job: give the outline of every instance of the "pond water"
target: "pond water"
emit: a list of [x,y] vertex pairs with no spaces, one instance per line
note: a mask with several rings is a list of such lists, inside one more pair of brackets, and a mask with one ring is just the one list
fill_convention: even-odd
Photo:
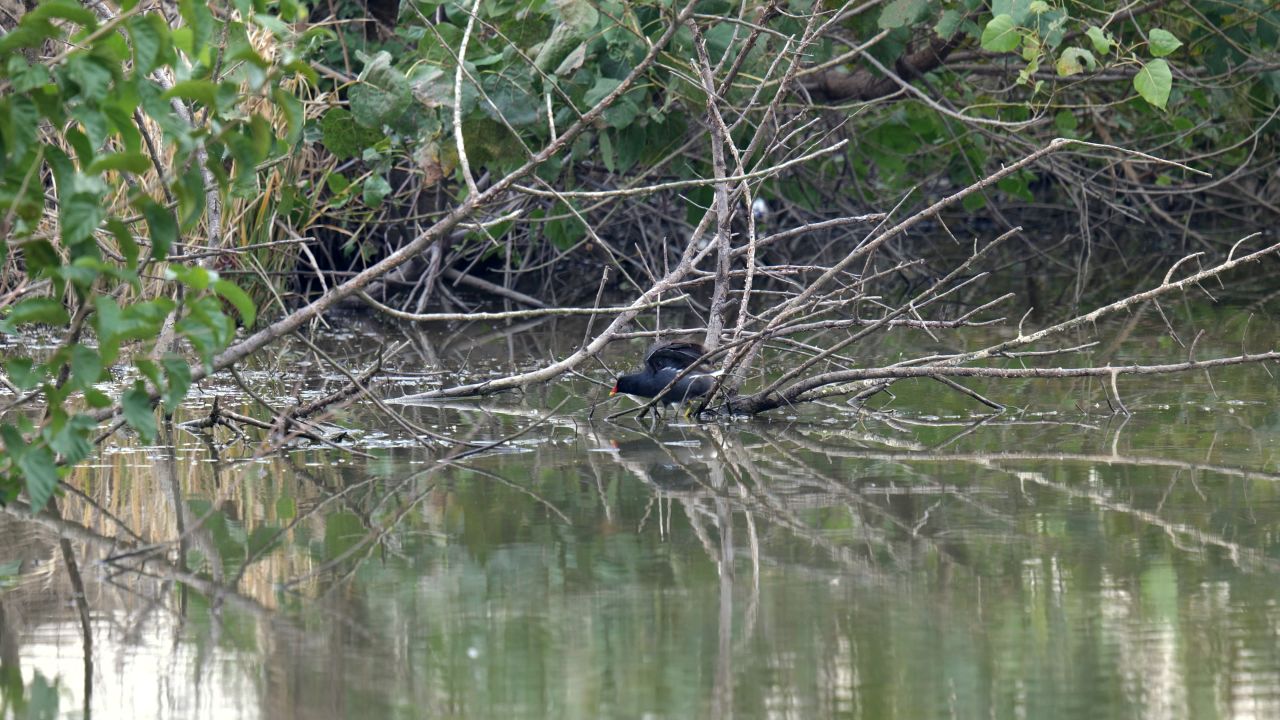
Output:
[[[210,435],[170,426],[155,447],[120,437],[71,477],[57,517],[10,506],[0,514],[0,672],[9,712],[19,714],[53,693],[60,716],[111,718],[601,718],[1280,718],[1280,383],[1263,367],[1238,367],[1171,377],[1121,378],[1118,388],[1133,417],[1113,416],[1097,381],[964,382],[1010,408],[999,415],[934,381],[903,381],[861,413],[838,401],[735,423],[602,421],[627,400],[611,400],[588,419],[589,406],[607,396],[609,370],[598,364],[524,394],[427,406],[393,406],[411,425],[396,424],[371,401],[355,402],[326,421],[349,432],[335,447],[307,444],[274,452],[252,428],[247,441],[220,427]],[[430,332],[340,320],[318,340],[351,367],[364,367],[372,349],[404,341],[380,387],[392,397],[462,378],[533,367],[569,352],[584,334],[580,323]],[[302,345],[295,345],[256,360],[242,375],[251,388],[280,406],[320,395],[345,381]],[[1103,341],[1073,363],[1177,361],[1187,354],[1150,314],[1062,342]],[[1274,347],[1280,328],[1259,309],[1208,308],[1184,320],[1209,330],[1193,351],[1200,358]],[[977,347],[993,337],[897,333],[853,353],[866,364],[935,348]],[[174,422],[207,416],[213,406],[264,416],[237,384],[206,383]],[[419,429],[482,444],[523,432],[502,447],[442,465],[440,444],[416,439]],[[615,371],[638,361],[645,340],[612,345],[605,361]],[[87,657],[67,552],[81,575],[91,640]]]

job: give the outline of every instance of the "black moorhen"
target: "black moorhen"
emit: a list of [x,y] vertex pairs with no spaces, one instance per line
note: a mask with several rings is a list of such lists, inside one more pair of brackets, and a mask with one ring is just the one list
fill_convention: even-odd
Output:
[[707,352],[699,343],[675,341],[655,344],[645,355],[643,371],[619,376],[610,394],[622,393],[652,399],[686,368],[694,367],[661,396],[660,401],[664,403],[680,403],[709,394],[716,381],[704,363],[697,362]]

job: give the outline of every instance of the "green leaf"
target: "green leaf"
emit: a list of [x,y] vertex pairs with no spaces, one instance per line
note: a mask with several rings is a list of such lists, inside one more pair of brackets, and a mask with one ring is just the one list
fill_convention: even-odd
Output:
[[563,77],[571,75],[585,63],[587,48],[587,43],[584,42],[576,46],[559,64],[554,71],[554,75]]
[[365,58],[365,67],[360,76],[360,82],[348,89],[348,103],[356,122],[370,129],[376,129],[395,120],[408,108],[412,101],[411,87],[406,77],[391,65],[391,55],[385,51],[381,51],[373,56]]
[[22,254],[26,261],[28,270],[33,276],[52,275],[61,265],[62,259],[52,245],[47,240],[37,239],[21,244]]
[[77,387],[84,388],[90,387],[101,378],[103,367],[102,360],[97,350],[77,343],[71,350],[71,377]]
[[1094,49],[1099,55],[1104,55],[1110,52],[1113,42],[1109,34],[1104,31],[1100,28],[1095,26],[1090,26],[1086,32],[1086,36],[1090,39]]
[[1166,30],[1155,28],[1149,31],[1148,39],[1149,43],[1149,50],[1152,56],[1159,58],[1167,56],[1172,53],[1183,44],[1176,36]]
[[146,219],[152,244],[151,255],[152,259],[159,260],[164,258],[178,238],[178,228],[177,223],[172,213],[168,208],[149,198],[143,198],[140,202],[142,213]]
[[1065,135],[1073,133],[1077,130],[1079,123],[1075,115],[1070,110],[1062,109],[1055,116],[1055,126],[1060,133]]
[[281,87],[277,86],[272,92],[272,98],[276,106],[285,114],[287,129],[285,143],[290,146],[295,145],[301,136],[305,124],[305,120],[302,103],[296,96]]
[[343,108],[333,108],[325,113],[320,122],[322,137],[321,142],[336,158],[343,159],[359,157],[364,149],[377,143],[383,137],[380,133],[357,124],[349,111]]
[[88,439],[89,433],[96,428],[97,424],[91,417],[83,414],[77,414],[67,418],[62,411],[56,411],[54,420],[45,433],[51,448],[62,457],[64,463],[73,464],[82,460],[92,452],[92,446]]
[[108,229],[116,239],[119,252],[125,258],[128,271],[136,271],[139,252],[139,247],[132,234],[124,223],[116,218],[108,218],[107,225]]
[[368,207],[373,208],[380,206],[385,197],[393,191],[387,180],[381,174],[373,174],[363,182],[363,201]]
[[88,167],[86,172],[90,174],[98,174],[104,171],[126,171],[137,174],[146,173],[151,167],[150,162],[146,156],[137,152],[119,152],[98,156]]
[[65,246],[72,247],[92,238],[94,232],[105,217],[107,212],[102,198],[92,193],[77,192],[63,199],[59,208],[59,219],[62,241]]
[[36,365],[30,358],[11,358],[6,363],[6,370],[11,381],[20,389],[25,391],[35,388],[44,380],[46,373],[45,365]]
[[1059,76],[1066,77],[1081,73],[1086,67],[1091,71],[1096,68],[1096,60],[1089,50],[1081,48],[1071,47],[1063,51],[1056,64],[1056,69]]
[[25,155],[27,149],[35,145],[41,121],[39,110],[33,102],[25,96],[20,95],[11,97],[8,108],[8,123],[0,123],[0,131],[8,144],[12,146],[13,159],[20,158]]
[[611,173],[615,172],[616,168],[616,157],[614,151],[613,144],[609,132],[603,130],[599,135],[599,147],[601,159],[606,169]]
[[43,65],[35,64],[30,64],[20,55],[15,54],[10,57],[7,65],[7,69],[12,89],[18,93],[26,93],[36,89],[50,82],[50,75],[48,71]]
[[27,493],[33,512],[41,511],[52,496],[58,482],[58,473],[54,458],[49,449],[43,446],[34,446],[21,453],[17,458],[17,466],[24,477]]
[[991,9],[993,16],[1003,15],[1009,15],[1014,25],[1022,25],[1025,23],[1032,11],[1033,0],[992,0]]
[[169,278],[174,279],[195,290],[202,291],[207,289],[216,276],[214,273],[198,265],[187,266],[176,264],[172,264],[167,267],[167,274]]
[[481,101],[481,108],[491,118],[498,121],[505,120],[509,125],[516,126],[534,124],[538,119],[539,101],[525,88],[532,83],[522,83],[504,75],[506,74],[487,74],[481,84],[485,89],[488,101]]
[[86,99],[97,102],[106,98],[112,78],[112,71],[95,57],[81,54],[73,54],[67,61],[62,71],[63,77],[78,87],[80,95]]
[[598,77],[591,88],[587,90],[583,97],[583,101],[589,106],[594,106],[602,100],[621,85],[621,81],[605,77]]
[[892,0],[882,11],[878,19],[878,27],[882,29],[891,29],[909,26],[917,20],[926,9],[928,5],[927,0]]
[[31,48],[41,46],[47,39],[61,35],[60,30],[49,21],[37,18],[33,18],[28,21],[24,21],[16,28],[0,36],[0,57],[7,56],[15,50],[22,48]]
[[94,388],[85,389],[84,396],[86,401],[89,406],[96,409],[111,407],[113,402],[110,396],[103,392]]
[[191,49],[193,53],[198,53],[208,41],[213,31],[214,21],[211,11],[206,0],[179,0],[179,11],[191,33]]
[[595,28],[599,18],[599,13],[590,0],[552,0],[558,14],[562,20],[580,33],[588,32]]
[[31,298],[16,304],[5,319],[3,324],[6,329],[16,328],[18,325],[30,323],[42,323],[52,325],[66,325],[70,320],[69,314],[61,301],[51,298]]
[[191,383],[191,368],[183,358],[172,355],[168,355],[161,360],[168,380],[167,388],[162,395],[162,399],[168,411],[173,412],[185,397]]
[[90,29],[97,27],[97,19],[93,12],[74,0],[43,0],[35,5],[24,17],[23,22],[38,19],[58,19],[67,20]]
[[948,9],[943,12],[934,27],[934,31],[941,39],[950,39],[960,27],[964,19],[964,15],[956,9]]
[[208,80],[186,80],[175,84],[162,95],[164,99],[178,98],[198,102],[210,108],[217,108],[218,85]]
[[253,301],[245,291],[230,281],[220,279],[213,282],[213,289],[218,295],[232,304],[240,315],[245,327],[252,327],[256,320],[256,307]]
[[1008,15],[996,15],[987,25],[983,31],[981,38],[981,45],[983,49],[994,52],[1010,52],[1016,49],[1020,41],[1020,37],[1012,18]]
[[134,386],[123,394],[121,401],[122,412],[126,422],[148,442],[153,441],[158,431],[153,408],[148,394],[140,381],[136,381]]
[[1168,63],[1162,59],[1156,59],[1144,65],[1134,77],[1133,84],[1135,89],[1143,99],[1152,105],[1161,109],[1165,109],[1172,85],[1172,74]]
[[170,60],[171,52],[170,37],[171,29],[158,13],[148,13],[142,16],[133,18],[129,21],[128,30],[133,45],[134,59],[137,72],[146,75],[160,65]]

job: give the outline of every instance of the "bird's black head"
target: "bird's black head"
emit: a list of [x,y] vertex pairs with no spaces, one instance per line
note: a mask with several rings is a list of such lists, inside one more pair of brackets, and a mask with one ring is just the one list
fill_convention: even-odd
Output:
[[630,375],[622,375],[617,377],[613,388],[610,393],[610,397],[619,393],[635,395],[639,395],[639,378],[634,374]]

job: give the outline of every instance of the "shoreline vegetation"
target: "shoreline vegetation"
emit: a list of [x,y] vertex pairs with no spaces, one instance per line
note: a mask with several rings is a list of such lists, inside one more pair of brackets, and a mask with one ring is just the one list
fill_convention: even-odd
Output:
[[[1210,301],[1223,288],[1246,285],[1266,304],[1279,248],[1280,12],[1264,1],[1151,3],[1114,12],[1028,0],[897,0],[857,4],[754,2],[489,2],[310,6],[247,0],[210,4],[58,0],[3,7],[0,29],[0,232],[6,239],[0,300],[5,333],[51,327],[61,339],[52,351],[6,356],[1,380],[9,393],[0,417],[0,500],[46,507],[69,471],[125,426],[151,440],[194,385],[217,374],[234,376],[246,358],[286,338],[302,341],[327,312],[350,305],[405,322],[532,322],[551,316],[587,315],[582,344],[569,354],[503,377],[440,384],[398,402],[434,401],[518,390],[580,371],[645,315],[681,312],[718,374],[696,417],[747,416],[836,397],[860,406],[905,377],[926,377],[992,411],[1004,406],[964,385],[964,378],[1099,378],[1113,413],[1128,414],[1118,378],[1277,362],[1273,340],[1218,358],[1195,353],[1203,328],[1175,328],[1162,303]],[[261,399],[264,419],[218,409],[204,421],[341,445],[307,418],[360,396],[405,423],[374,387],[386,351],[355,367],[327,358],[350,382],[330,397],[286,410]],[[1186,356],[1152,364],[1077,365],[1092,324],[1111,315],[1155,311]],[[885,367],[861,367],[846,352],[894,327],[917,333],[1003,326],[1009,337],[983,348],[905,358]],[[105,381],[123,363],[137,379],[108,393]],[[784,373],[764,376],[764,353],[786,357]],[[448,452],[472,455],[476,446],[458,440]],[[1040,295],[1065,276],[1064,293]]]

